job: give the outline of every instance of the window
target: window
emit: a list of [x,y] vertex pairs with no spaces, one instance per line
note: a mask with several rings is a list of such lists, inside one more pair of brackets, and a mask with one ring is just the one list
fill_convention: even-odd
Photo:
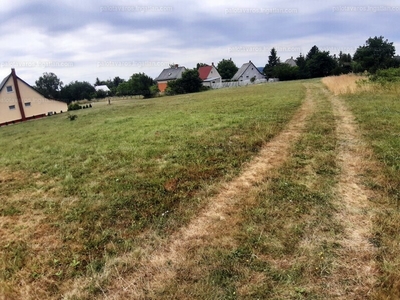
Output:
[[31,102],[27,102],[23,104],[25,104],[25,107],[30,107],[31,106]]
[[8,86],[6,87],[7,91],[8,92],[12,92],[13,91],[12,86]]
[[15,105],[10,105],[9,108],[11,110],[15,110]]

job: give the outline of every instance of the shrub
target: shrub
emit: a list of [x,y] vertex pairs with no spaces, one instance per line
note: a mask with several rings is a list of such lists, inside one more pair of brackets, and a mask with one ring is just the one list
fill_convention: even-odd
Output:
[[379,70],[374,74],[370,76],[370,80],[379,84],[383,85],[400,82],[400,68],[388,68],[390,69]]
[[73,121],[79,116],[75,115],[68,115],[68,119],[71,121]]
[[75,103],[72,103],[68,105],[68,111],[78,110],[82,108],[81,107],[79,104]]

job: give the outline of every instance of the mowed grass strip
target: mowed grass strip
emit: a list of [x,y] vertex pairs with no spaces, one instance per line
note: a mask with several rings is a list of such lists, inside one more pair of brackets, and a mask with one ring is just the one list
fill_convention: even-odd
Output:
[[335,121],[329,100],[321,91],[321,84],[311,80],[307,84],[316,107],[315,112],[309,119],[304,134],[292,148],[290,156],[285,164],[252,188],[249,193],[238,195],[242,198],[237,201],[236,214],[229,216],[237,221],[235,228],[228,228],[226,232],[212,233],[216,237],[202,246],[196,245],[176,279],[158,291],[158,297],[178,299],[271,299],[326,299],[328,291],[327,286],[337,259],[337,251],[341,246],[335,241],[342,233],[342,226],[335,220],[334,190],[339,171],[336,164],[337,148]]
[[371,93],[359,93],[351,95],[342,95],[354,113],[365,140],[374,151],[374,155],[371,159],[378,162],[370,165],[365,175],[365,184],[376,192],[376,197],[370,202],[376,206],[377,212],[373,222],[373,237],[370,241],[378,248],[377,260],[381,273],[381,277],[373,297],[375,299],[400,299],[400,271],[398,267],[400,263],[399,247],[400,241],[400,124],[400,100],[395,86],[389,86]]
[[95,105],[90,109],[70,112],[77,115],[76,121],[69,121],[66,113],[48,118],[0,128],[0,179],[2,186],[0,200],[0,221],[2,236],[0,251],[2,267],[0,285],[6,296],[10,298],[33,295],[37,297],[58,298],[68,287],[68,280],[80,276],[88,276],[101,271],[107,259],[133,249],[145,240],[144,232],[153,231],[160,235],[167,235],[189,221],[202,205],[210,187],[237,175],[243,163],[256,154],[262,145],[280,131],[300,105],[305,93],[305,87],[299,82],[262,85],[212,91],[196,94],[145,100],[127,100],[113,101],[111,105]]

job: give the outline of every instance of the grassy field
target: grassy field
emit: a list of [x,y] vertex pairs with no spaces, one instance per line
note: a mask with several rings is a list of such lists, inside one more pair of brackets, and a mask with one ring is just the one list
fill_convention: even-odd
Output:
[[376,88],[374,93],[363,92],[342,96],[351,108],[361,128],[363,136],[374,152],[374,158],[378,163],[377,168],[371,168],[366,175],[366,185],[375,190],[381,196],[373,200],[378,211],[374,218],[373,227],[374,243],[380,246],[376,257],[381,273],[380,284],[373,298],[378,299],[400,299],[400,271],[398,267],[400,263],[399,249],[400,241],[400,125],[400,101],[397,87]]
[[[118,284],[132,279],[143,270],[148,278],[141,278],[145,291],[137,291],[147,299],[327,299],[333,298],[376,299],[400,299],[399,245],[400,241],[400,104],[397,87],[357,84],[360,77],[349,75],[322,79],[331,92],[318,80],[285,82],[211,91],[194,94],[145,100],[137,99],[114,99],[111,104],[95,102],[93,108],[70,112],[78,117],[71,122],[65,113],[43,119],[0,128],[0,235],[0,299],[59,299],[68,293],[67,299],[127,298]],[[179,263],[168,261],[164,269],[155,269],[159,273],[166,273],[167,280],[150,285],[154,272],[145,265],[169,240],[201,215],[229,182],[234,182],[265,146],[279,136],[304,103],[311,103],[302,129],[289,148],[282,163],[261,179],[230,196],[229,219],[219,223],[220,217],[216,218],[214,229],[178,253],[182,256]],[[349,224],[343,219],[352,215],[343,211],[345,198],[340,189],[342,178],[351,178],[366,194],[368,211],[361,206],[359,217],[372,222],[367,242],[373,249],[372,277],[377,278],[370,287],[362,275],[351,272],[370,260],[356,247],[348,247]],[[358,135],[352,140],[337,129],[345,120],[338,110],[343,102],[355,116],[355,122],[346,120]],[[339,161],[344,152],[364,157],[354,176],[342,177],[349,165]],[[366,148],[365,153],[353,152],[345,148],[353,142]],[[354,224],[354,231],[368,223]]]
[[93,108],[70,113],[78,115],[76,121],[70,121],[65,113],[45,119],[0,128],[0,181],[3,189],[0,198],[1,262],[0,289],[6,298],[57,298],[68,289],[70,280],[82,276],[90,277],[101,270],[108,259],[131,250],[145,241],[148,233],[153,232],[161,236],[169,234],[190,220],[202,206],[204,198],[213,193],[213,187],[237,175],[242,165],[258,152],[261,146],[279,132],[303,101],[305,90],[302,82],[264,85],[213,91],[198,94],[159,98],[150,100],[129,100],[113,101],[111,106],[96,102]]
[[[333,216],[335,212],[333,189],[335,185],[338,168],[335,161],[336,155],[335,121],[328,99],[321,92],[320,85],[311,85],[309,97],[316,99],[315,110],[309,118],[303,136],[293,145],[289,158],[279,169],[275,170],[251,188],[250,192],[239,195],[232,219],[238,220],[234,227],[226,228],[222,234],[223,240],[218,239],[192,250],[189,258],[182,269],[180,275],[165,288],[159,291],[155,298],[173,298],[184,299],[185,295],[192,299],[326,299],[325,280],[329,280],[334,263],[338,246],[333,238],[341,234],[341,226]],[[227,236],[235,242],[226,243]]]

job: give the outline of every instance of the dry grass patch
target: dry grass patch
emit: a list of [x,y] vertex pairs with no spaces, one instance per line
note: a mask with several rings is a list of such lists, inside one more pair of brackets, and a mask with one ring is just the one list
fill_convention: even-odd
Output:
[[373,89],[372,85],[365,84],[366,78],[367,77],[363,76],[352,74],[348,74],[344,75],[336,76],[331,76],[323,78],[322,81],[334,95],[348,94],[352,94],[357,93],[363,91],[370,91]]

